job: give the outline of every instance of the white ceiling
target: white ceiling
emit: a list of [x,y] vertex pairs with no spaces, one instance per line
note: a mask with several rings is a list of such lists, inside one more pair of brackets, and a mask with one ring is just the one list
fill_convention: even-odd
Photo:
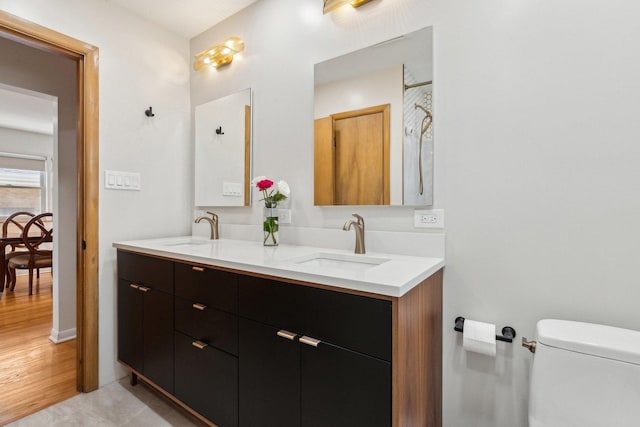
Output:
[[190,39],[210,28],[258,0],[106,0],[110,2],[115,3],[128,10],[175,33]]

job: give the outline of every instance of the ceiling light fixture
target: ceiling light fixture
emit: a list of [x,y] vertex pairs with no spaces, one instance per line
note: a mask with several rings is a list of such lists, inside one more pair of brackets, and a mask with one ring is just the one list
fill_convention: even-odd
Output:
[[238,37],[232,37],[219,44],[214,45],[195,55],[194,65],[193,63],[194,70],[201,70],[211,66],[216,68],[231,63],[233,60],[234,55],[243,51],[245,46],[243,41]]
[[346,4],[351,4],[355,8],[359,7],[367,3],[372,0],[324,0],[323,14],[326,14]]

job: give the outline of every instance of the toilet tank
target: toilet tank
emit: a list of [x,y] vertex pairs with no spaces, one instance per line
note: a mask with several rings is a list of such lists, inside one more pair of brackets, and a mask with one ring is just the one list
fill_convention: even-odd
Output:
[[537,323],[537,345],[532,367],[529,403],[529,427],[640,427],[640,332],[608,326],[571,321],[546,319]]

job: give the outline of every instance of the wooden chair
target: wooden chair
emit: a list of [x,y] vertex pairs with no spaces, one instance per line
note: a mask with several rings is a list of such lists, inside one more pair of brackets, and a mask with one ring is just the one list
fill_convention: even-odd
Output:
[[[53,241],[53,227],[51,221],[49,227],[44,223],[43,218],[52,217],[53,213],[44,213],[33,217],[24,227],[23,234],[23,244],[26,248],[28,252],[24,254],[13,256],[8,262],[8,271],[10,279],[10,290],[13,291],[16,283],[16,269],[29,269],[29,295],[32,295],[33,283],[33,270],[41,268],[52,267],[53,250],[45,248],[45,243],[49,243]],[[40,230],[40,238],[33,240],[33,232],[29,233],[33,227]]]
[[[2,238],[6,238],[12,235],[18,234],[22,237],[24,230],[24,225],[36,215],[32,213],[24,211],[16,212],[6,218],[2,226]],[[7,288],[9,285],[9,272],[7,267],[9,259],[15,256],[26,254],[28,254],[28,251],[22,242],[18,244],[9,244],[10,250],[5,256],[5,262],[4,271],[6,275]],[[37,269],[37,277],[39,277],[39,269]]]

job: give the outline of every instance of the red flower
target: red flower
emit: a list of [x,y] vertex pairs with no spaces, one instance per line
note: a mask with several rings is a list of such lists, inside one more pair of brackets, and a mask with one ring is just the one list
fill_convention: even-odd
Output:
[[272,181],[268,179],[264,179],[256,183],[256,187],[261,191],[267,190],[268,189],[273,185],[273,181]]

